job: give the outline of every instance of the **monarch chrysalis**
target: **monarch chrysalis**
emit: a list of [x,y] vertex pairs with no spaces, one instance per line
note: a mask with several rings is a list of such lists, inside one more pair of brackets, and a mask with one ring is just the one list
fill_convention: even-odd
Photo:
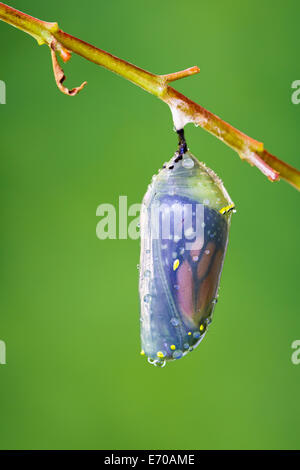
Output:
[[187,150],[185,141],[181,139],[181,146],[167,165],[153,178],[143,199],[141,214],[141,247],[139,287],[142,354],[148,357],[148,361],[156,365],[164,366],[167,361],[181,358],[199,344],[203,338],[211,321],[214,307],[217,300],[218,287],[227,245],[231,214],[234,206],[222,182],[213,171],[200,162]]

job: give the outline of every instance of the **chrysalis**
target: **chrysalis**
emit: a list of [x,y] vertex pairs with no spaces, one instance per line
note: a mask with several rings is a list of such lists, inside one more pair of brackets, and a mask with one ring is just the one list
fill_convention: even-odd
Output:
[[164,366],[168,360],[179,359],[195,348],[202,340],[211,321],[214,307],[217,300],[218,287],[227,245],[231,214],[234,206],[221,181],[213,171],[200,162],[188,151],[181,131],[181,144],[174,156],[152,180],[144,197],[141,212],[141,246],[139,286],[142,354],[148,357],[148,361],[155,365]]

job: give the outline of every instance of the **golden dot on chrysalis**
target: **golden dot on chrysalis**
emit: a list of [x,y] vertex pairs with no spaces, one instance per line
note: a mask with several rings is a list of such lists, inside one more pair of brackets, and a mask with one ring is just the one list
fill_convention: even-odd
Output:
[[177,260],[174,260],[173,266],[173,270],[176,271],[178,269],[179,265],[180,264],[179,259],[175,259]]

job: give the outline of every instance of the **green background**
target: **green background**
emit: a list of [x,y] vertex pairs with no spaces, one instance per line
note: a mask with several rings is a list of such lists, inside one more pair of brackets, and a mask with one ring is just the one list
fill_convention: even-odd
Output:
[[[0,365],[0,447],[4,449],[20,448],[121,449],[299,448],[300,402],[300,366],[291,364],[292,342],[300,338],[299,290],[299,193],[285,182],[272,184],[256,169],[241,161],[233,151],[202,130],[189,125],[185,130],[190,150],[221,176],[236,206],[215,318],[206,339],[195,352],[163,369],[152,367],[140,356],[138,287],[139,240],[99,240],[96,236],[96,207],[102,203],[118,204],[119,195],[127,195],[129,204],[140,202],[153,174],[171,157],[177,145],[168,106],[123,79],[75,55],[64,68],[70,88],[88,80],[87,88],[73,99],[58,92],[52,75],[49,51],[26,34],[0,22],[1,79],[7,84],[7,104],[0,106],[1,144],[0,175],[1,239],[0,338],[7,344],[7,365]],[[62,29],[153,72],[168,73],[199,64],[201,74],[176,83],[176,88],[251,136],[264,142],[267,149],[298,168],[300,107],[291,103],[291,83],[299,78],[299,1],[274,2],[270,1],[120,1],[14,1],[13,6],[41,19],[58,22]]]

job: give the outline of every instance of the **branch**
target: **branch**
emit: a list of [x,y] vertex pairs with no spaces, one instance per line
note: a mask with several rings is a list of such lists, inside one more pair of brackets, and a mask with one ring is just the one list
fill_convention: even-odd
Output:
[[55,52],[59,54],[64,62],[69,60],[72,52],[76,53],[81,56],[116,73],[154,95],[169,105],[172,113],[175,126],[177,130],[181,129],[188,123],[192,123],[205,129],[237,152],[242,159],[255,166],[271,181],[276,181],[281,177],[300,191],[300,171],[274,156],[264,149],[263,144],[251,138],[169,86],[170,82],[195,74],[200,71],[198,67],[192,67],[183,71],[165,75],[155,75],[91,45],[60,30],[57,23],[45,22],[32,17],[10,7],[0,2],[0,19],[24,31],[34,37],[39,45],[47,44],[51,50],[56,81],[61,91],[72,96],[82,89],[84,84],[70,91],[62,85],[65,76],[57,61]]

